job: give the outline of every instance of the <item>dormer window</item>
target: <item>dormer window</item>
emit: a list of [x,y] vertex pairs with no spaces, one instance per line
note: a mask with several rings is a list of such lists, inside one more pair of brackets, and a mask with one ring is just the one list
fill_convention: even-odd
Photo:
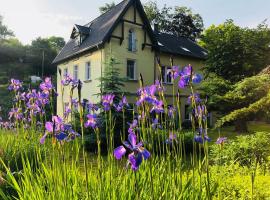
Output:
[[75,37],[75,40],[76,46],[80,46],[81,42],[81,38],[79,34]]
[[134,30],[132,29],[129,30],[128,39],[128,50],[132,52],[135,52],[137,50],[136,45],[137,40],[136,39],[136,35]]
[[88,27],[77,25],[75,25],[72,32],[71,37],[72,40],[73,38],[75,42],[75,46],[80,46],[82,43],[88,36],[90,32],[90,28]]

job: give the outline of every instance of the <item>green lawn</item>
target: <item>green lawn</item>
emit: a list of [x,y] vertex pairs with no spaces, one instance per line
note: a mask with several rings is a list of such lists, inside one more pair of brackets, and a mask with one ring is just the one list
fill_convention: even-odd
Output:
[[[232,139],[239,135],[244,135],[251,134],[255,132],[270,132],[270,124],[263,122],[249,122],[248,124],[248,128],[249,132],[245,133],[238,133],[234,131],[234,126],[227,126],[220,129],[220,136],[223,137],[227,137],[228,139]],[[219,136],[219,130],[216,130],[212,129],[209,131],[209,135],[213,142],[217,141],[216,140]]]

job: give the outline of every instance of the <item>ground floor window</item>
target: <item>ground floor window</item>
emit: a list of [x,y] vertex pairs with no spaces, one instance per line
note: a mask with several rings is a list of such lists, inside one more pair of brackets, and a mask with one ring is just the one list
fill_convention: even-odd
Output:
[[127,78],[130,80],[136,80],[136,61],[134,60],[127,60]]

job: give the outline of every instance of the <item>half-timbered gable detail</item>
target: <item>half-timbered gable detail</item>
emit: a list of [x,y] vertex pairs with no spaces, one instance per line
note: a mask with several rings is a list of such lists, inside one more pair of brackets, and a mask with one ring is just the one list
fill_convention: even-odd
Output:
[[[153,84],[156,79],[161,78],[167,86],[166,95],[170,100],[172,92],[172,86],[171,81],[167,74],[172,64],[183,66],[188,64],[192,64],[196,70],[200,69],[207,54],[205,50],[192,41],[186,38],[181,38],[164,33],[160,33],[157,28],[153,29],[148,20],[140,0],[124,0],[105,13],[85,25],[74,25],[71,34],[70,39],[57,56],[53,62],[57,64],[59,72],[57,76],[58,84],[57,89],[59,93],[57,111],[60,116],[63,112],[62,103],[62,91],[60,82],[65,74],[69,74],[83,81],[82,98],[89,100],[94,103],[100,102],[100,98],[96,94],[100,92],[100,81],[99,80],[105,67],[105,61],[112,56],[116,58],[121,64],[118,68],[122,77],[126,77],[128,80],[123,88],[123,92],[128,91],[130,95],[128,99],[131,103],[135,101],[135,95],[139,86],[140,73],[143,77],[145,85]],[[66,104],[69,102],[68,94],[63,94],[63,103]],[[189,93],[187,91],[181,95],[183,96],[182,111],[185,107],[185,96]],[[159,60],[160,66],[156,61]]]

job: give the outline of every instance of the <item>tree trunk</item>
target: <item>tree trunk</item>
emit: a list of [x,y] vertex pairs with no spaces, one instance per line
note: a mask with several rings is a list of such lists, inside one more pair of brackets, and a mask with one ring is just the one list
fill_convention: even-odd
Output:
[[235,131],[237,132],[244,133],[248,132],[247,121],[243,119],[237,119],[235,122]]

